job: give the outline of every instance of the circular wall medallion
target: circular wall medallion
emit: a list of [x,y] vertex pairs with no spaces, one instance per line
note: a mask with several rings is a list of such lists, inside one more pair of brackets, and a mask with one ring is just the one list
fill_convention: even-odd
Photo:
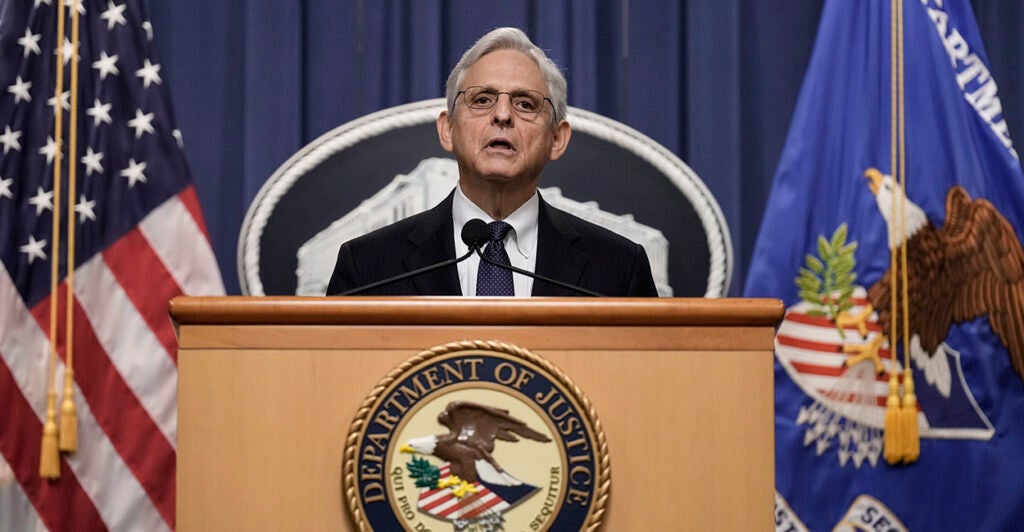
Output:
[[[436,169],[430,162],[447,159],[455,168],[455,161],[439,145],[435,121],[447,103],[441,97],[388,108],[343,124],[305,146],[281,165],[261,188],[249,208],[239,233],[238,270],[243,295],[324,295],[342,242],[433,206],[453,190],[457,174],[444,183],[445,169]],[[568,114],[573,136],[565,156],[546,165],[539,183],[546,202],[623,235],[645,247],[660,294],[678,297],[723,297],[728,293],[733,266],[732,242],[723,212],[703,180],[677,156],[651,138],[611,118],[570,106]]]
[[524,349],[495,341],[463,341],[435,347],[408,359],[381,381],[364,401],[352,425],[345,450],[342,479],[344,499],[359,530],[460,531],[529,530],[595,530],[600,524],[610,490],[610,466],[606,440],[592,405],[575,384],[553,364]]

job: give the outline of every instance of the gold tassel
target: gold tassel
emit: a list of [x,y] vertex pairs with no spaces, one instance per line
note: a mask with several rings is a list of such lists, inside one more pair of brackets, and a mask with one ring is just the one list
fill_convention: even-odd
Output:
[[900,415],[900,435],[903,442],[902,448],[904,462],[911,463],[917,460],[920,454],[919,429],[917,415],[917,404],[912,371],[908,365],[904,377],[904,393]]
[[77,449],[77,416],[76,409],[73,397],[73,371],[70,367],[66,369],[63,395],[63,399],[61,405],[61,420],[59,438],[59,450],[65,452],[75,452]]
[[43,430],[39,471],[40,476],[45,479],[51,480],[60,479],[60,459],[58,449],[58,428],[55,419],[55,408],[56,396],[55,392],[51,390],[48,394],[47,417]]
[[897,374],[890,370],[889,387],[885,417],[884,434],[884,458],[891,466],[900,463],[904,455],[902,446],[903,440],[901,436],[899,387]]

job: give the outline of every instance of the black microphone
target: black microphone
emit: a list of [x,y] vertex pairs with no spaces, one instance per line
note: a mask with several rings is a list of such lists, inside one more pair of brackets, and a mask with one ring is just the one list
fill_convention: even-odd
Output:
[[[606,297],[600,294],[584,288],[546,277],[542,275],[515,267],[509,264],[502,264],[489,259],[481,253],[481,247],[490,240],[490,230],[487,224],[479,219],[472,219],[463,226],[462,238],[470,247],[470,254],[475,250],[480,259],[489,264],[505,269],[573,291],[586,295],[596,297]],[[470,244],[467,238],[467,233],[473,236],[476,247]]]
[[486,223],[479,219],[470,219],[463,227],[461,237],[463,242],[472,250],[482,248],[490,239],[490,229]]
[[477,218],[466,223],[462,230],[461,237],[463,241],[469,248],[468,252],[462,256],[388,278],[342,292],[339,296],[346,296],[353,295],[376,288],[456,264],[466,259],[481,247],[487,243],[490,237],[490,231],[487,224]]

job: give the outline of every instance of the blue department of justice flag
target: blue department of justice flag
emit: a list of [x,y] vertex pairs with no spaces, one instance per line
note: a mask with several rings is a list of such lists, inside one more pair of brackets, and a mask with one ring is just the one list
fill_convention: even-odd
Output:
[[[223,294],[223,289],[171,110],[164,76],[141,0],[69,0],[64,35],[58,35],[58,0],[0,0],[0,530],[172,530],[175,525],[175,502],[177,342],[167,309],[169,299],[180,294]],[[61,456],[59,480],[47,481],[39,477],[40,442],[46,407],[49,312],[51,305],[65,306],[67,255],[52,253],[52,215],[56,208],[66,213],[66,200],[56,201],[53,167],[58,159],[54,117],[58,105],[64,111],[62,165],[77,164],[76,243],[73,316],[75,398],[78,417],[78,451]],[[68,133],[72,108],[70,69],[75,60],[79,67],[76,161],[70,161]],[[67,333],[58,334],[57,391],[62,390]],[[50,293],[51,266],[56,259],[61,267],[58,294]],[[62,50],[63,92],[55,95],[58,45]],[[72,8],[80,15],[80,46],[72,44]],[[64,311],[58,312],[63,329]]]
[[[1024,175],[1003,116],[999,95],[968,0],[907,0],[903,2],[907,216],[892,217],[891,203],[905,194],[892,179],[891,133],[890,2],[835,0],[826,2],[815,46],[773,186],[745,289],[745,296],[782,298],[788,310],[776,338],[776,524],[778,530],[1010,530],[1024,523],[1024,391],[1021,362],[1024,357],[1024,256],[1019,235],[1024,234]],[[894,363],[888,341],[890,248],[900,242],[901,226],[907,236],[911,362],[919,407],[920,457],[916,462],[891,465],[884,460],[884,425],[888,370],[902,368],[902,347]],[[843,347],[874,345],[884,370],[880,375],[871,358],[854,359]]]

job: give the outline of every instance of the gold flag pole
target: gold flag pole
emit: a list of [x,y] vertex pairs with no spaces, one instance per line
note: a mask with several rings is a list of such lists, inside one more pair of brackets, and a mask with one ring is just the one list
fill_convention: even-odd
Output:
[[65,0],[58,0],[57,13],[55,99],[54,112],[54,143],[55,141],[53,200],[50,295],[49,362],[47,384],[47,410],[42,436],[39,472],[42,478],[52,480],[60,477],[60,461],[58,449],[58,427],[56,421],[56,393],[54,384],[57,353],[57,322],[59,262],[61,189],[62,137],[63,50]]
[[75,218],[77,166],[78,73],[79,21],[80,14],[77,9],[72,8],[72,51],[70,81],[70,101],[68,158],[69,162],[68,177],[67,246],[67,287],[66,310],[66,370],[64,376],[63,398],[60,409],[61,420],[59,438],[59,450],[66,452],[73,452],[77,450],[77,415],[74,399],[74,334],[74,281],[76,240],[75,236],[76,222]]

